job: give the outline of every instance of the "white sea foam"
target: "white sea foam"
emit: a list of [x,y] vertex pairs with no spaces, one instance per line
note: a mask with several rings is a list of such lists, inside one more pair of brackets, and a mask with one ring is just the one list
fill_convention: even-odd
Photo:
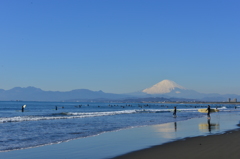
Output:
[[93,116],[91,115],[96,116],[102,116],[111,115],[126,114],[130,114],[135,113],[138,111],[136,110],[124,110],[122,111],[117,111],[101,112],[90,112],[86,113],[78,112],[69,112],[65,114],[68,115],[73,115],[78,116],[76,115],[86,116],[90,116],[88,115]]
[[224,105],[223,107],[217,109],[227,109]]
[[[124,111],[119,111],[101,112],[91,112],[87,113],[71,112],[64,112],[57,114],[53,114],[54,116],[20,116],[12,117],[0,118],[0,123],[11,122],[15,122],[30,121],[47,120],[67,119],[80,118],[92,117],[105,116],[113,115],[126,114],[130,114],[138,112],[135,110],[126,110]],[[62,115],[60,116],[56,116],[57,115]]]
[[[122,111],[118,111],[100,112],[89,112],[85,113],[81,112],[64,112],[56,114],[51,114],[54,116],[20,116],[10,117],[0,118],[0,123],[11,122],[17,122],[30,121],[47,120],[52,120],[65,119],[82,118],[93,117],[106,116],[115,115],[126,114],[130,114],[137,113],[146,112],[146,110],[124,110]],[[160,109],[161,110],[147,110],[147,112],[153,112],[153,113],[157,111],[166,111],[168,110],[164,110]]]

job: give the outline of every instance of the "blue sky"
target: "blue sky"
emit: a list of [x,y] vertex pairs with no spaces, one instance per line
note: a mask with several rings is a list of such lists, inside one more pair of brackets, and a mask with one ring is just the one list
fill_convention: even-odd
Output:
[[151,86],[165,79],[171,80],[189,89],[204,93],[217,93],[224,94],[229,93],[240,94],[240,75],[239,71],[240,65],[240,20],[240,1],[234,0],[202,0],[196,1],[186,0],[80,0],[12,0],[8,1],[0,1],[0,78],[0,88],[7,90],[17,86],[23,87],[32,86],[40,88],[44,90],[65,91],[84,88],[96,91],[100,90],[111,93],[125,93],[138,91]]

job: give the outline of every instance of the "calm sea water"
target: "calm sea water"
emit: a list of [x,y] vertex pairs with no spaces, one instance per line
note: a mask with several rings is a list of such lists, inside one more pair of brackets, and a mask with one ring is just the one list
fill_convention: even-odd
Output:
[[[69,140],[97,135],[106,132],[135,127],[159,124],[185,120],[192,118],[197,118],[207,114],[200,113],[196,110],[200,108],[206,108],[208,104],[175,104],[129,103],[77,103],[55,102],[0,102],[0,127],[1,125],[0,134],[0,152],[33,147],[44,145],[64,142]],[[210,105],[213,107],[218,107],[222,112],[235,111],[234,105]],[[176,106],[178,111],[176,119],[173,117],[172,112],[174,106]],[[21,107],[26,104],[27,105],[23,113]]]

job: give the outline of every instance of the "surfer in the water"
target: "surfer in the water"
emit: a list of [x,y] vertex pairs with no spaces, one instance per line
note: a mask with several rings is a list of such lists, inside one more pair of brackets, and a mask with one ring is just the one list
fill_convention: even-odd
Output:
[[210,105],[208,105],[207,111],[207,115],[209,119],[210,118],[210,114],[211,110]]
[[176,111],[177,113],[176,107],[177,106],[174,107],[173,116],[176,117]]
[[22,112],[24,112],[24,110],[26,106],[27,105],[23,105],[22,108]]

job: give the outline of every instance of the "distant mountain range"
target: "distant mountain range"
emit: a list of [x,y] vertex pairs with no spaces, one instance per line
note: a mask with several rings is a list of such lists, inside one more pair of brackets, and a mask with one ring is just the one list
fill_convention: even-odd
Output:
[[192,100],[201,101],[216,101],[220,102],[224,101],[228,101],[228,98],[240,98],[240,96],[235,94],[231,94],[221,95],[216,93],[208,94],[200,93],[196,91],[187,89],[170,80],[164,80],[156,84],[151,87],[144,89],[142,91],[125,94],[106,93],[102,91],[93,91],[86,89],[78,89],[70,91],[63,92],[57,91],[44,91],[38,88],[32,87],[28,87],[24,88],[18,87],[12,88],[14,89],[6,90],[0,89],[0,101],[10,101],[14,100],[14,101],[18,100],[23,101],[71,101],[75,102],[77,101],[81,102],[86,101],[126,101],[139,102],[148,100],[149,101],[180,101],[188,101]]
[[122,99],[128,97],[128,95],[117,94],[109,93],[105,93],[102,91],[93,91],[86,89],[78,89],[70,91],[63,92],[57,91],[44,91],[38,88],[32,87],[20,88],[22,87],[15,87],[15,88],[8,90],[6,90],[0,89],[0,100],[7,101],[11,100],[30,101],[77,101],[79,100],[84,101],[88,101],[92,99],[98,100],[102,99],[110,99],[108,100],[117,99]]

